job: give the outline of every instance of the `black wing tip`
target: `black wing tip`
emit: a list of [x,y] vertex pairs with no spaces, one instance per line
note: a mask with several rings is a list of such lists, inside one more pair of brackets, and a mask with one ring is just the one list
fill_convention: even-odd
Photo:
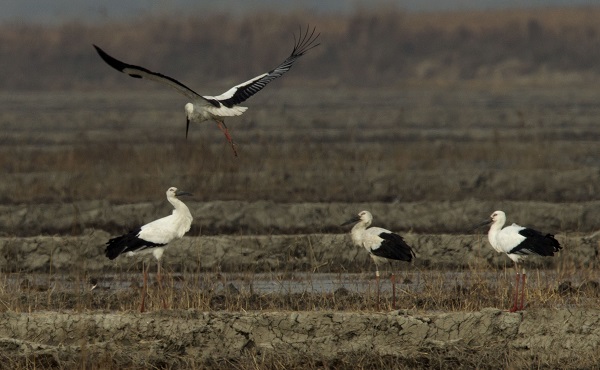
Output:
[[546,238],[550,239],[550,240],[553,250],[554,253],[558,252],[563,248],[558,241],[554,236],[553,234],[546,234]]
[[113,260],[117,258],[121,253],[117,252],[119,251],[110,250],[112,251],[106,250],[105,254],[106,256],[109,260]]
[[105,251],[105,255],[109,260],[113,260],[119,256],[123,252],[126,247],[127,246],[123,246],[118,243],[122,240],[123,236],[115,238],[111,239],[107,242],[107,243]]
[[412,262],[413,258],[415,258],[416,257],[413,250],[409,247],[408,246],[407,250],[403,250],[395,251],[393,255],[381,255],[381,258],[382,257],[394,260],[406,262]]
[[417,257],[415,253],[411,246],[407,244],[403,237],[393,232],[392,232],[378,234],[384,241],[382,244],[382,248],[386,243],[388,248],[383,248],[381,257],[402,261],[408,262],[412,262],[412,259]]
[[92,44],[98,54],[104,59],[105,55],[106,56],[110,57],[105,51],[95,44]]
[[550,234],[545,235],[535,230],[529,229],[532,234],[527,236],[525,240],[508,252],[508,254],[526,254],[538,255],[544,257],[551,257],[563,248],[558,241],[554,237],[554,235]]
[[113,260],[123,253],[127,247],[128,239],[130,239],[135,231],[130,231],[129,233],[109,239],[109,240],[106,244],[105,253],[106,257]]
[[106,56],[110,57],[105,51],[98,46],[94,44],[92,44],[96,51],[103,60],[107,60],[105,58]]
[[404,246],[404,251],[405,255],[403,261],[410,262],[412,262],[413,258],[416,258],[416,255],[412,247],[405,243]]
[[137,236],[141,230],[141,228],[137,228],[127,233],[110,239],[106,244],[105,252],[105,256],[111,260],[113,260],[125,252],[135,250],[140,247],[135,245],[139,243],[140,240]]
[[320,32],[316,34],[316,26],[311,29],[308,24],[304,33],[302,30],[302,26],[299,27],[299,35],[297,39],[294,33],[294,38],[295,44],[291,56],[298,57],[303,55],[310,50],[320,45],[320,43],[315,43],[320,36]]
[[124,73],[124,69],[128,67],[129,67],[129,65],[116,59],[108,54],[103,50],[101,48],[94,44],[92,44],[101,58],[109,65],[115,69],[119,71]]

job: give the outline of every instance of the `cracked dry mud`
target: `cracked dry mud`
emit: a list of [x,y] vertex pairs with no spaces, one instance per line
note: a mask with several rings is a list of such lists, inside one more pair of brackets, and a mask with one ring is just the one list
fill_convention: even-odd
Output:
[[0,314],[0,348],[10,363],[28,360],[46,366],[61,364],[96,364],[100,361],[109,361],[116,367],[174,367],[201,366],[255,357],[284,357],[290,360],[333,363],[341,358],[373,356],[402,359],[408,365],[426,364],[425,359],[433,353],[438,354],[443,368],[449,368],[466,357],[480,358],[471,363],[483,368],[501,366],[508,357],[522,359],[526,363],[550,367],[569,367],[569,362],[576,358],[580,366],[582,355],[590,359],[588,365],[595,363],[594,353],[600,340],[600,310],[534,310],[521,313],[509,313],[490,308],[476,312],[413,314],[401,311],[384,313],[316,312],[224,312],[170,311],[145,314],[129,313],[66,313],[48,312]]

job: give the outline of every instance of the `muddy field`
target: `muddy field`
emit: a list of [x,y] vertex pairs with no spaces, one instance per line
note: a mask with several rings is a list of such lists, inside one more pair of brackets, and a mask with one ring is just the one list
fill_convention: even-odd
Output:
[[[193,126],[186,141],[183,101],[176,94],[125,78],[109,90],[0,93],[0,164],[3,170],[0,186],[0,353],[3,368],[234,368],[238,369],[385,368],[591,368],[598,365],[600,278],[596,270],[600,243],[600,95],[596,84],[579,75],[536,75],[528,79],[457,82],[405,80],[381,89],[349,87],[334,81],[321,82],[318,87],[275,85],[249,100],[246,114],[227,121],[241,156],[236,159],[214,123]],[[164,254],[165,281],[159,284],[152,272],[147,314],[138,313],[142,264],[152,259],[120,258],[111,262],[102,255],[107,239],[171,212],[163,194],[170,185],[195,193],[187,202],[195,221],[187,236],[171,244]],[[554,234],[565,248],[554,258],[532,259],[528,265],[530,282],[527,311],[507,314],[513,273],[508,259],[491,250],[483,231],[472,228],[498,208],[507,212],[508,220]],[[381,302],[376,302],[372,263],[364,251],[353,246],[341,223],[365,208],[374,213],[374,223],[402,234],[418,255],[413,264],[393,264],[398,277],[398,311],[391,306],[390,281],[383,278]]]
[[395,311],[386,313],[342,312],[204,312],[172,311],[164,313],[141,314],[39,312],[33,313],[4,313],[0,315],[0,343],[3,349],[4,365],[21,366],[25,363],[32,367],[77,367],[95,368],[102,362],[112,364],[112,368],[253,368],[258,364],[270,363],[269,368],[348,368],[375,367],[452,369],[466,365],[472,368],[500,368],[517,363],[530,368],[571,368],[575,358],[579,367],[593,368],[599,360],[596,350],[600,339],[597,310],[562,309],[558,310],[537,310],[511,314],[489,307],[479,312],[417,314]]
[[[458,86],[405,86],[397,90],[339,89],[267,91],[252,101],[248,113],[229,122],[241,157],[234,158],[218,130],[212,124],[196,125],[185,142],[182,102],[170,94],[152,91],[145,101],[139,93],[29,93],[4,95],[0,101],[3,132],[0,220],[0,269],[5,273],[0,296],[4,308],[0,318],[1,356],[9,368],[367,368],[380,367],[413,368],[590,367],[597,363],[599,289],[596,268],[600,243],[599,105],[595,91],[574,84],[566,93],[564,86],[488,87],[467,84]],[[171,244],[163,257],[167,286],[158,285],[152,273],[147,313],[138,314],[142,259],[122,258],[110,262],[102,253],[108,238],[170,212],[163,193],[171,185],[196,194],[186,202],[195,218],[190,234]],[[527,311],[517,314],[507,313],[513,272],[507,258],[492,251],[483,231],[472,228],[496,209],[503,209],[513,221],[555,234],[565,249],[555,258],[531,260]],[[351,245],[343,220],[365,208],[375,214],[375,223],[401,233],[418,254],[413,264],[393,264],[398,275],[399,311],[392,308],[390,282],[383,279],[380,302],[376,301],[372,263],[363,251]]]

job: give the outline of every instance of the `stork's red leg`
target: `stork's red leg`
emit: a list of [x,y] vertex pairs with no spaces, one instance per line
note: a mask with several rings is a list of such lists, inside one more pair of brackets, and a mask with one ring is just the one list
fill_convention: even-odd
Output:
[[157,280],[159,283],[160,285],[162,282],[161,271],[161,267],[160,260],[157,260]]
[[516,276],[516,280],[514,292],[513,297],[513,305],[509,312],[516,312],[518,309],[517,305],[518,297],[519,284],[520,278],[518,270],[517,269]]
[[380,274],[378,268],[376,270],[376,276],[377,294],[377,301],[376,305],[378,311],[380,307]]
[[145,310],[145,300],[147,293],[147,288],[148,272],[143,263],[143,279],[142,296],[140,308],[140,312],[143,313]]
[[227,127],[223,121],[219,120],[215,120],[218,126],[224,134],[226,138],[231,146],[234,153],[234,156],[237,157],[237,152],[235,148],[236,144],[233,141],[230,135]]
[[524,308],[525,289],[526,283],[526,274],[524,270],[522,273],[522,277],[521,296],[521,302],[519,308],[519,310],[523,310]]
[[395,276],[393,272],[392,272],[391,276],[392,290],[392,307],[395,311],[396,307],[396,293],[395,280]]
[[167,309],[168,307],[167,302],[164,295],[164,291],[163,288],[161,271],[162,269],[160,260],[158,260],[157,263],[157,280],[159,289],[159,293],[161,296],[162,303],[163,309]]

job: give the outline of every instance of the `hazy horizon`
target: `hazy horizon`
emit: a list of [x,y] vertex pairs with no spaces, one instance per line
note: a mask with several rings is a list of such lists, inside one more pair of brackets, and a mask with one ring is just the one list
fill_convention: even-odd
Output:
[[50,3],[31,0],[7,0],[0,15],[0,22],[51,23],[57,23],[74,20],[89,22],[120,20],[145,16],[168,15],[201,15],[206,12],[224,12],[240,15],[260,11],[277,11],[287,12],[299,10],[321,13],[347,13],[362,9],[370,9],[380,7],[391,7],[410,12],[483,10],[495,10],[509,8],[528,8],[558,6],[575,6],[598,5],[598,0],[430,0],[359,0],[351,1],[329,0],[263,0],[248,2],[237,0],[204,0],[200,1],[184,0],[155,1],[151,0],[109,0],[99,3],[94,0],[57,0]]

